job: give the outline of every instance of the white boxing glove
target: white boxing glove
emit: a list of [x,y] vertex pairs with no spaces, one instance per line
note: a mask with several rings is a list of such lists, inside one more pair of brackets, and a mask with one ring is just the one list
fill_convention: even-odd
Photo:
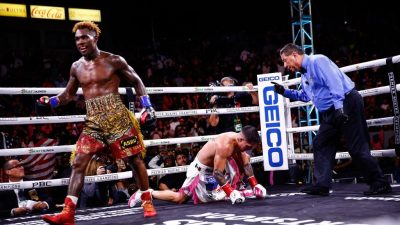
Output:
[[245,197],[237,190],[233,190],[229,196],[230,200],[231,200],[232,204],[239,204],[244,202],[245,201]]
[[245,197],[237,190],[235,190],[231,187],[229,183],[227,183],[222,186],[221,187],[221,188],[229,197],[232,203],[232,204],[236,204],[243,203],[245,201]]
[[253,190],[253,192],[257,199],[258,198],[265,198],[267,196],[267,192],[265,188],[257,182],[256,178],[253,176],[252,176],[248,178],[249,183]]
[[267,191],[262,185],[258,184],[254,186],[253,191],[253,192],[257,199],[258,198],[265,198],[267,195]]

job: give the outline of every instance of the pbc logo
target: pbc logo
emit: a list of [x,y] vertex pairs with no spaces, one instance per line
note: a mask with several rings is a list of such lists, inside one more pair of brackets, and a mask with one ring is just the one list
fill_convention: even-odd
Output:
[[64,185],[68,185],[69,183],[69,179],[61,179],[61,184]]
[[38,181],[40,182],[35,182],[32,184],[32,188],[39,187],[50,187],[51,185],[51,181]]
[[121,145],[122,149],[126,149],[134,146],[137,145],[138,142],[137,137],[132,137],[121,141]]
[[206,114],[215,113],[219,112],[218,111],[216,108],[212,108],[210,109],[206,109]]

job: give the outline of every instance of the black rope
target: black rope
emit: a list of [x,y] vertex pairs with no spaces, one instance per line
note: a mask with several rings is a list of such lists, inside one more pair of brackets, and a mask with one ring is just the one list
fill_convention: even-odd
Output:
[[399,103],[397,97],[397,93],[395,77],[392,57],[390,57],[386,59],[386,60],[389,82],[390,93],[392,98],[394,116],[393,121],[394,126],[395,144],[396,155],[400,157],[400,116]]

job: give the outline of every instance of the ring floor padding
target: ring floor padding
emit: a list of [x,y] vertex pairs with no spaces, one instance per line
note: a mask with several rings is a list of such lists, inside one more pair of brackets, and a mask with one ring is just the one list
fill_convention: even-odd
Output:
[[[393,193],[389,194],[370,197],[365,196],[361,193],[369,188],[366,184],[334,183],[333,190],[329,197],[310,196],[299,192],[302,186],[292,185],[287,185],[268,187],[269,197],[263,200],[253,199],[246,199],[245,203],[237,205],[231,205],[230,201],[226,201],[195,205],[191,202],[180,205],[156,200],[154,202],[158,213],[157,217],[143,219],[143,212],[141,207],[129,208],[126,204],[122,204],[109,207],[97,208],[77,209],[76,225],[114,225],[118,224],[151,225],[179,225],[183,224],[200,225],[219,225],[230,224],[234,225],[257,224],[302,225],[389,225],[400,224],[400,185],[392,184]],[[36,224],[45,224],[38,214],[25,217],[5,219],[0,220],[0,224]]]

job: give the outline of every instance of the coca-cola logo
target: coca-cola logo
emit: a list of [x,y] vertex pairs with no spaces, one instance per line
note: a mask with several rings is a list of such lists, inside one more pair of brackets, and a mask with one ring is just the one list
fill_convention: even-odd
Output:
[[65,19],[64,8],[56,7],[48,7],[32,6],[31,11],[31,17],[33,18],[37,18],[56,19],[61,19],[59,20]]

